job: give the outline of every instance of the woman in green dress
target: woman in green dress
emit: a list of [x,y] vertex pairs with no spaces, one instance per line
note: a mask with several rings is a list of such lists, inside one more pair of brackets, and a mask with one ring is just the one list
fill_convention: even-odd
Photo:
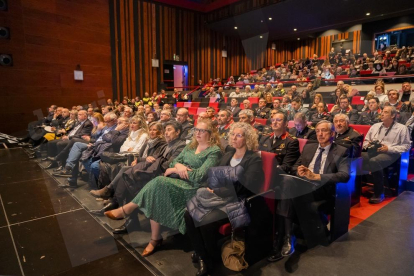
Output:
[[153,253],[162,243],[162,237],[160,231],[161,225],[174,229],[178,229],[183,235],[186,231],[184,217],[187,201],[193,197],[198,189],[206,178],[208,169],[218,164],[222,154],[218,132],[216,127],[212,125],[211,120],[200,120],[194,129],[193,136],[191,143],[187,145],[177,158],[170,164],[170,168],[166,170],[164,176],[157,177],[147,183],[144,187],[132,201],[124,206],[115,210],[105,212],[106,216],[112,219],[118,219],[123,218],[130,214],[134,209],[138,208],[150,219],[151,227],[151,240],[141,256],[147,256]]

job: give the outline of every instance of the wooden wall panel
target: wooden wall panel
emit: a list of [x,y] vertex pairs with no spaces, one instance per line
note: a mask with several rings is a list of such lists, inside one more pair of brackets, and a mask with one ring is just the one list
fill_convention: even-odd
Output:
[[[12,53],[14,62],[13,67],[0,67],[0,91],[2,99],[0,103],[0,131],[9,133],[24,132],[29,122],[38,119],[33,113],[40,108],[44,115],[47,111],[46,107],[52,104],[69,107],[79,104],[86,104],[102,100],[101,91],[106,98],[112,98],[112,77],[109,13],[109,0],[96,0],[92,1],[76,0],[15,0],[9,2],[9,11],[0,13],[0,21],[2,26],[11,27],[11,40],[0,40],[0,53]],[[84,72],[84,82],[74,82],[73,73],[78,63]]]
[[[187,62],[189,71],[188,75],[189,85],[195,85],[199,79],[207,82],[209,78],[224,77],[241,74],[251,69],[240,40],[233,38],[226,37],[207,28],[205,15],[160,4],[144,1],[112,0],[111,6],[112,30],[111,36],[116,42],[114,52],[116,56],[113,63],[113,72],[116,76],[116,96],[120,98],[125,95],[131,97],[138,95],[142,96],[144,92],[152,92],[161,90],[160,85],[171,85],[163,79],[163,65],[165,60],[173,60],[173,54],[179,55],[181,61]],[[154,57],[160,60],[160,68],[152,68],[151,61]],[[228,54],[227,58],[221,57],[224,44]],[[125,24],[129,29],[125,32]]]

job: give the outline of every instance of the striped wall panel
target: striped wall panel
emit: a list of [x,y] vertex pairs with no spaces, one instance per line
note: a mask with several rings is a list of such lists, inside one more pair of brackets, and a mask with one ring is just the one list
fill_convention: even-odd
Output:
[[[133,97],[137,95],[142,96],[145,91],[152,92],[161,90],[159,86],[164,83],[163,74],[163,65],[165,60],[173,60],[173,54],[179,55],[181,61],[188,63],[189,75],[189,85],[194,85],[200,79],[207,82],[209,78],[224,77],[240,74],[254,68],[260,63],[265,63],[265,54],[260,58],[253,60],[247,58],[242,44],[239,39],[224,36],[207,28],[205,21],[205,15],[160,4],[144,1],[120,0],[110,0],[112,50],[113,56],[113,90],[114,97],[119,99],[124,96]],[[160,68],[153,68],[150,61],[154,58],[159,59]],[[227,50],[227,58],[222,57],[223,47]]]

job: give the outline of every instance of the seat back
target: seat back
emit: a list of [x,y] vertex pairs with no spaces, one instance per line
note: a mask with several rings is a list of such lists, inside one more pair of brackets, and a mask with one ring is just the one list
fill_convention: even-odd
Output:
[[190,115],[194,115],[197,114],[197,109],[199,108],[195,107],[189,107],[188,110]]
[[294,125],[294,121],[292,120],[293,121],[288,121],[288,128],[292,128],[296,125]]
[[178,108],[184,107],[184,102],[177,102],[176,107],[177,105],[177,109]]
[[208,106],[211,107],[215,108],[215,109],[219,108],[219,103],[217,102],[213,102],[215,103],[210,102]]
[[203,112],[206,112],[206,108],[202,108],[200,107],[198,108],[197,109],[196,115],[197,114],[198,115]]
[[348,77],[348,75],[338,75],[337,74],[336,79],[347,79]]
[[333,108],[334,104],[327,104],[328,111],[331,112],[329,111]]
[[188,108],[191,107],[192,107],[192,102],[184,102],[184,107]]
[[210,98],[209,102],[211,103],[215,103],[217,99],[215,96],[214,98]]
[[257,104],[259,100],[259,97],[248,97],[248,101],[249,100],[251,104]]
[[255,121],[263,125],[266,125],[267,121],[267,119],[255,118]]
[[369,125],[354,125],[350,124],[349,126],[354,128],[355,130],[364,135],[364,139],[366,136],[366,135],[368,132],[371,126]]
[[308,141],[308,139],[298,138],[299,144],[300,153],[302,153],[304,147]]
[[[268,191],[271,187],[272,184],[273,174],[276,170],[275,171],[276,161],[276,154],[268,152],[262,151],[261,150],[262,166],[264,173],[264,180],[263,185],[261,191],[262,192]],[[269,194],[266,198],[266,202],[268,206],[273,215],[275,211],[274,209],[275,205],[274,203],[273,194]]]
[[365,97],[357,96],[353,96],[355,97],[352,97],[351,105],[362,105],[366,104],[364,102]]
[[199,102],[191,102],[191,107],[199,107],[201,103]]

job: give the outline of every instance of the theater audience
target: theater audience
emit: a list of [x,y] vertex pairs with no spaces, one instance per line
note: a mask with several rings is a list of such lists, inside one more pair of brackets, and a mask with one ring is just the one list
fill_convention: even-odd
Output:
[[193,197],[200,186],[206,179],[208,169],[217,165],[221,157],[220,143],[217,130],[213,125],[211,121],[199,120],[194,131],[193,140],[170,165],[163,176],[159,176],[148,182],[133,200],[133,201],[115,210],[105,212],[106,216],[112,219],[116,219],[124,217],[132,213],[135,209],[139,208],[147,217],[151,219],[151,240],[142,254],[143,257],[147,257],[161,247],[163,240],[160,231],[161,225],[178,230],[184,234],[186,230],[184,218],[185,208],[187,201]]
[[369,202],[373,204],[381,203],[384,199],[384,177],[383,170],[394,163],[400,157],[401,153],[409,150],[411,146],[410,134],[406,126],[396,122],[397,110],[392,106],[385,106],[381,114],[381,122],[371,126],[364,140],[363,147],[364,152],[362,154],[364,168],[370,171],[374,181],[374,195],[370,198]]
[[[193,246],[194,252],[191,257],[193,263],[199,263],[198,276],[205,275],[212,272],[213,268],[213,260],[220,256],[221,252],[217,244],[219,238],[218,233],[219,227],[229,222],[229,219],[224,207],[231,203],[238,202],[250,196],[253,196],[264,179],[261,157],[257,154],[258,144],[258,139],[256,131],[249,124],[238,122],[231,126],[229,134],[229,146],[233,149],[222,156],[218,166],[223,167],[227,170],[236,172],[242,171],[236,179],[219,178],[218,183],[213,183],[209,177],[208,187],[198,189],[196,194],[187,204],[187,210],[184,215],[188,235]],[[232,224],[240,225],[243,222],[233,222]]]

